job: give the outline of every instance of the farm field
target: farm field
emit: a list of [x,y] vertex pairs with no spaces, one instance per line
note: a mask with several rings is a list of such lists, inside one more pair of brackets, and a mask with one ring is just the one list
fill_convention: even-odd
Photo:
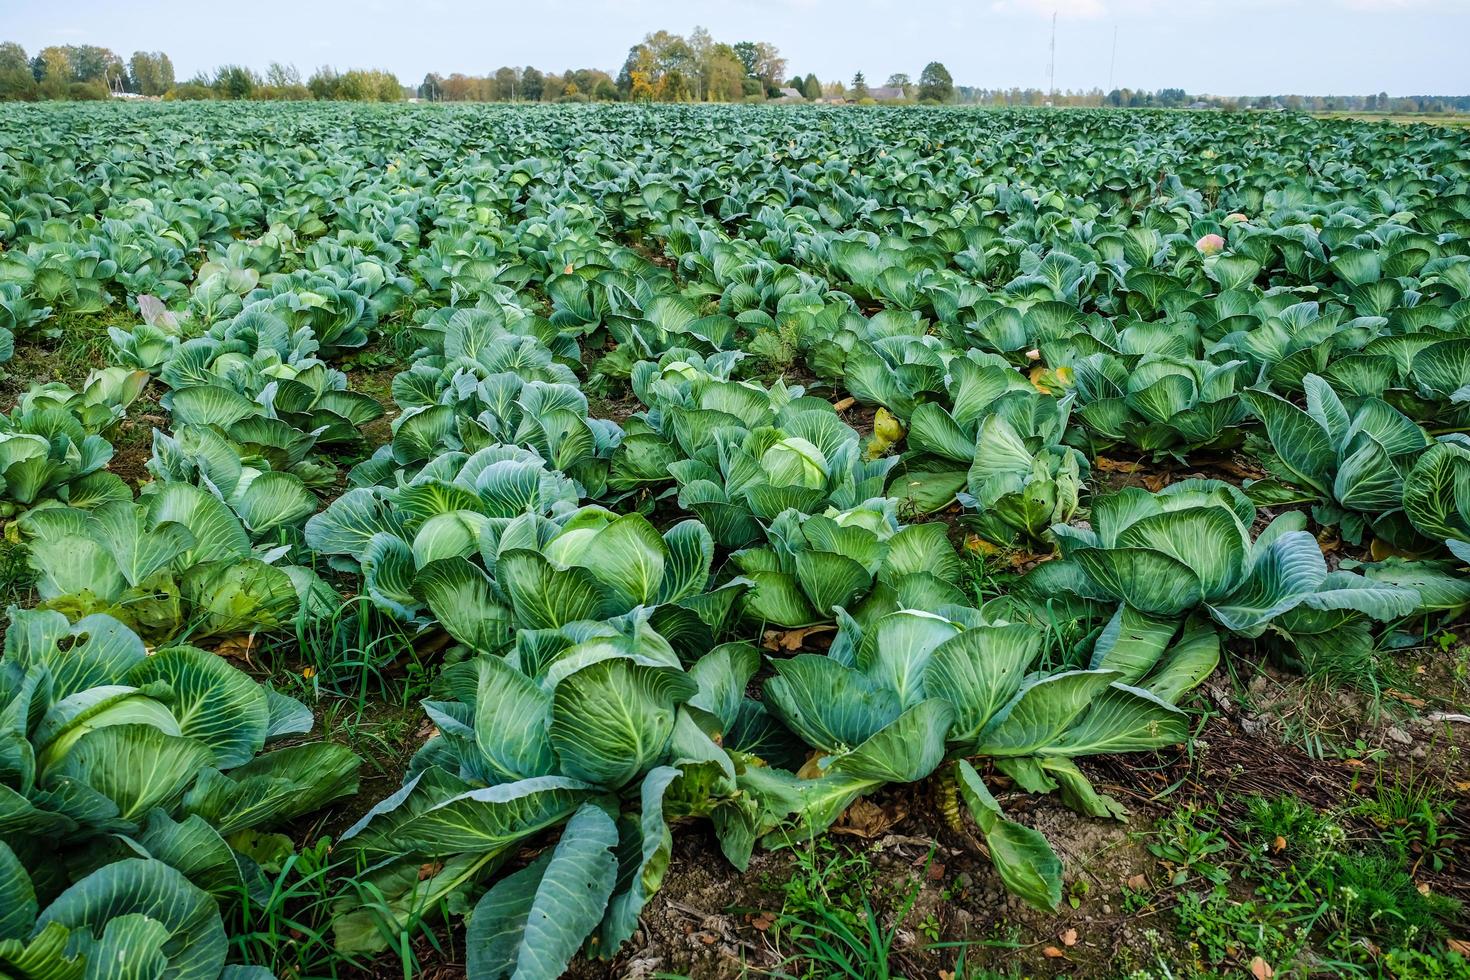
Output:
[[0,591],[7,609],[0,669],[0,977],[855,977],[1470,977],[1470,764],[1470,132],[1284,114],[887,108],[172,104],[0,105]]

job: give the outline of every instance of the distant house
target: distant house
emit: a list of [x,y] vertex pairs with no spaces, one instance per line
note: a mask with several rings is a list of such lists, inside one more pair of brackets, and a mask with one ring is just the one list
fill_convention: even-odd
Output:
[[895,86],[878,86],[869,89],[869,96],[877,101],[886,101],[901,100],[907,97],[903,88]]
[[782,87],[777,101],[784,102],[802,102],[806,101],[805,96],[793,87]]

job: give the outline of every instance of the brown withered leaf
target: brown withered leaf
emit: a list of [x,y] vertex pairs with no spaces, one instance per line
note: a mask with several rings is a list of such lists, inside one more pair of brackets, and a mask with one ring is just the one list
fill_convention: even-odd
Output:
[[1048,958],[1065,958],[1065,952],[1061,949],[1055,946],[1045,946],[1042,951],[1043,955]]
[[798,779],[816,779],[821,777],[825,771],[821,765],[822,761],[827,758],[827,754],[818,750],[814,750],[797,772]]
[[1156,493],[1160,491],[1169,484],[1169,479],[1167,475],[1159,474],[1151,474],[1143,476],[1142,480],[1144,486],[1151,492]]
[[834,410],[840,413],[845,411],[852,407],[856,404],[856,398],[849,396],[833,403]]
[[907,810],[896,801],[891,801],[886,805],[880,806],[863,797],[851,804],[831,829],[835,833],[845,834],[865,839],[874,839],[889,830],[907,816]]
[[1060,933],[1058,937],[1065,947],[1071,947],[1076,945],[1079,939],[1078,932],[1075,928],[1069,928]]
[[768,630],[763,634],[762,645],[766,650],[793,652],[802,649],[806,644],[809,638],[832,632],[836,629],[835,624],[820,624],[812,626],[789,630]]
[[421,865],[418,870],[418,880],[422,881],[430,879],[442,871],[444,866],[442,862],[429,862]]
[[242,660],[248,664],[256,642],[255,633],[230,636],[226,638],[215,648],[215,653],[225,657]]
[[1142,464],[1135,461],[1127,461],[1115,460],[1098,455],[1093,462],[1093,468],[1101,472],[1132,474],[1139,472],[1142,468]]
[[1279,835],[1275,837],[1272,846],[1273,853],[1279,853],[1285,850],[1287,846],[1287,842],[1284,836]]
[[1135,874],[1128,878],[1126,884],[1129,889],[1135,891],[1140,891],[1147,887],[1147,877],[1143,874]]
[[1456,938],[1451,938],[1446,940],[1446,944],[1450,950],[1463,957],[1470,957],[1470,941]]
[[1263,957],[1257,956],[1251,960],[1249,967],[1251,975],[1257,980],[1270,980],[1274,975],[1274,969]]

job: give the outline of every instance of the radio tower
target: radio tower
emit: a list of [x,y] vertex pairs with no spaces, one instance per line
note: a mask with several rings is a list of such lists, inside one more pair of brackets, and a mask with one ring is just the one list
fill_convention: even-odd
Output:
[[1111,58],[1110,59],[1110,67],[1108,79],[1108,92],[1113,89],[1114,76],[1115,70],[1118,33],[1118,27],[1115,23],[1115,29],[1113,37]]
[[1048,104],[1055,104],[1055,51],[1056,31],[1057,13],[1054,9],[1052,24],[1049,55],[1049,77]]

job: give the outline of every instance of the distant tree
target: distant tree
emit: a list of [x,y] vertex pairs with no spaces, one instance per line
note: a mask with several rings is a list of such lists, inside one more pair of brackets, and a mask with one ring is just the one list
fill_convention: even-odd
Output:
[[952,76],[942,63],[935,61],[925,66],[919,78],[919,97],[921,101],[934,101],[946,103],[953,99],[954,87]]
[[161,50],[153,53],[156,60],[158,75],[158,83],[164,93],[170,90],[175,86],[175,69],[169,56]]
[[673,69],[664,74],[659,87],[658,97],[660,101],[669,102],[686,102],[691,100],[691,94],[687,80],[681,70]]
[[745,96],[743,84],[747,79],[744,67],[731,46],[726,44],[715,44],[707,54],[704,65],[704,93],[707,100],[713,102],[737,102]]
[[0,44],[0,71],[11,71],[18,70],[30,72],[30,62],[23,47],[15,42],[7,41]]
[[711,55],[716,43],[708,30],[697,25],[690,33],[686,42],[690,55],[689,70],[695,101],[705,101],[708,97],[706,89],[707,68]]
[[518,69],[507,66],[497,69],[494,75],[495,89],[495,98],[504,101],[516,101],[520,94],[520,73]]
[[293,65],[287,65],[274,61],[268,66],[265,78],[265,83],[271,86],[281,88],[300,86],[302,82],[299,70]]
[[742,41],[733,45],[733,52],[740,61],[747,76],[753,77],[757,76],[757,68],[760,58],[760,54],[756,42]]
[[38,93],[37,80],[32,76],[31,65],[24,49],[16,42],[4,42],[0,47],[0,100],[14,100],[29,101],[35,99]]
[[308,80],[307,87],[315,99],[331,99],[337,97],[336,89],[339,83],[339,77],[334,67],[328,65],[324,65],[315,70]]
[[870,97],[870,91],[865,79],[864,73],[860,70],[855,73],[849,88],[849,94],[853,99],[858,100]]
[[140,94],[152,96],[162,94],[158,87],[156,63],[149,52],[135,51],[129,60],[129,71],[132,90]]
[[910,77],[905,73],[895,73],[890,75],[886,83],[886,87],[895,88],[902,90],[906,97],[912,85]]
[[521,84],[522,98],[528,101],[540,101],[544,87],[545,77],[541,71],[533,67],[528,66],[522,71]]
[[785,74],[787,65],[786,59],[781,56],[776,46],[766,42],[758,42],[756,46],[757,56],[755,74],[762,82],[768,95],[779,94],[780,80]]
[[426,74],[418,89],[418,97],[423,100],[431,102],[441,101],[443,96],[443,79],[436,73],[431,72]]
[[252,70],[244,66],[230,64],[222,66],[217,70],[213,86],[222,98],[237,100],[250,98],[256,88],[261,82]]
[[605,76],[596,83],[591,96],[597,101],[611,102],[620,99],[619,90],[611,79]]
[[814,74],[810,73],[806,76],[803,91],[808,100],[814,100],[822,97],[822,86],[820,82]]
[[70,65],[72,81],[99,81],[105,84],[111,79],[118,77],[124,69],[123,61],[109,49],[92,45],[72,45],[65,48]]

